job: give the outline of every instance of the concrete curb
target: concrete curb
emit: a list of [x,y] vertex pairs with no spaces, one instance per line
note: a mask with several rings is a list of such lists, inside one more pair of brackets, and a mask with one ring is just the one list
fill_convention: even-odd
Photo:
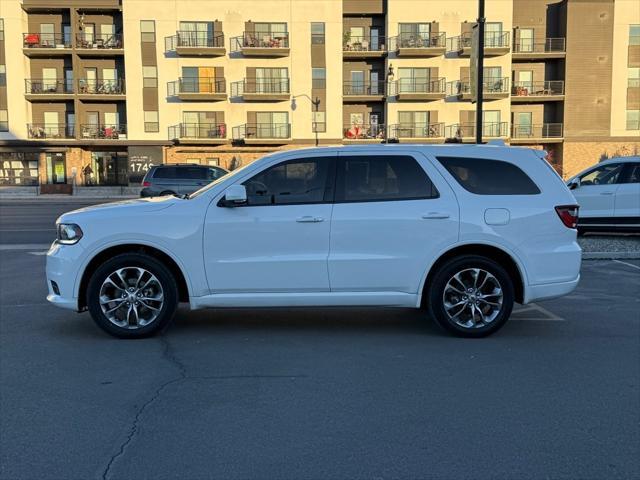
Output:
[[640,259],[640,251],[636,252],[583,252],[582,258],[585,260],[610,259],[610,260],[621,259]]
[[93,202],[97,203],[121,200],[127,200],[141,198],[138,196],[107,196],[103,197],[83,196],[75,196],[63,195],[57,196],[40,195],[31,197],[25,196],[0,196],[0,203],[23,202],[35,203],[46,202],[50,202],[54,203],[58,202],[67,203],[82,203]]

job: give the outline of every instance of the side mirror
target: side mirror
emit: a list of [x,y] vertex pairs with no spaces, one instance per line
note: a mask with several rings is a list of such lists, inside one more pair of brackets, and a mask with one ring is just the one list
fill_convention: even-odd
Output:
[[238,185],[232,185],[225,190],[224,202],[224,206],[231,207],[243,204],[247,202],[247,194],[246,187],[243,185],[236,184]]
[[571,181],[569,184],[569,189],[572,190],[579,188],[581,183],[579,178],[576,178],[572,180]]

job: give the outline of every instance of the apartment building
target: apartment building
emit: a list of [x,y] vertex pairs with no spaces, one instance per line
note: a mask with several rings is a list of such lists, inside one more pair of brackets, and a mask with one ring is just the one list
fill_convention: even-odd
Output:
[[[170,162],[216,164],[232,169],[272,151],[303,146],[393,142],[441,143],[475,141],[475,106],[471,101],[469,72],[472,28],[477,14],[477,2],[470,0],[128,0],[0,0],[0,185],[39,185],[42,192],[69,192],[72,185],[125,185],[138,183],[149,165]],[[483,140],[499,138],[510,144],[545,149],[556,168],[566,176],[607,156],[640,151],[640,13],[636,0],[486,0]]]

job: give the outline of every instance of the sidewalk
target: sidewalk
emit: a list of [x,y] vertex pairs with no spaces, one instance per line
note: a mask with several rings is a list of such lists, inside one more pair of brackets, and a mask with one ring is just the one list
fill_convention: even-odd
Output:
[[0,187],[0,201],[9,200],[32,201],[79,201],[91,201],[95,199],[124,199],[139,198],[141,187],[115,186],[117,187],[97,187],[76,187],[73,195],[59,194],[39,194],[39,187]]

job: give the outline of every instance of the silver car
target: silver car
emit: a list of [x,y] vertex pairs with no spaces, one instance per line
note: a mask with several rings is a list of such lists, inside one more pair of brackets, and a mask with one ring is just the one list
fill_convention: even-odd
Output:
[[140,193],[141,197],[146,197],[170,195],[176,195],[181,196],[188,195],[198,190],[204,186],[214,181],[228,173],[228,171],[220,167],[214,166],[206,166],[195,164],[166,164],[151,167],[145,176],[142,183],[143,188]]

